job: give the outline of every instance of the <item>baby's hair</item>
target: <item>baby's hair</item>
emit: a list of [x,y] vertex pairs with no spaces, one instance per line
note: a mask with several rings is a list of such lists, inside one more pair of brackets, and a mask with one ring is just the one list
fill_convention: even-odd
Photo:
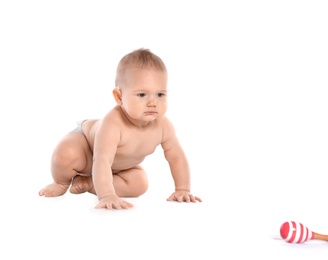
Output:
[[116,75],[115,86],[118,86],[119,82],[121,81],[125,71],[130,68],[151,69],[157,69],[161,71],[166,72],[167,71],[166,66],[162,59],[158,56],[153,53],[148,49],[142,48],[138,48],[140,49],[135,50],[130,53],[126,54],[120,61],[118,65]]

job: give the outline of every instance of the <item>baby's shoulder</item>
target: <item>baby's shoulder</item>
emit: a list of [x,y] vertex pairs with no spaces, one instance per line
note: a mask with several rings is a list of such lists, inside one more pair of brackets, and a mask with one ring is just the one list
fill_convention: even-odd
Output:
[[162,130],[163,134],[163,136],[170,136],[175,133],[175,129],[174,125],[170,119],[167,117],[165,116],[161,118],[160,119],[158,122],[159,125]]
[[173,123],[171,121],[167,116],[165,116],[161,117],[159,120],[158,118],[158,123],[163,127],[173,127]]
[[122,114],[120,110],[116,107],[115,107],[109,111],[103,118],[102,121],[109,122],[117,122],[122,120]]

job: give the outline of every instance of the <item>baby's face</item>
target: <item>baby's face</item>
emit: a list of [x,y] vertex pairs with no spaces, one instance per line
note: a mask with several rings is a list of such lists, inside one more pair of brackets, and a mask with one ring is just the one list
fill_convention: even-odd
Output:
[[167,109],[167,73],[156,69],[142,69],[132,68],[127,71],[124,76],[124,79],[120,87],[122,95],[122,107],[125,112],[131,119],[143,122],[149,122],[161,117],[166,113]]

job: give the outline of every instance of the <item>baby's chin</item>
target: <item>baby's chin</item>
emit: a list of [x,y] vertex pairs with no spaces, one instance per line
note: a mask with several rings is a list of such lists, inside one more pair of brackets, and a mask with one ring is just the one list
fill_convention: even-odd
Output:
[[145,116],[147,117],[143,117],[142,121],[146,122],[144,123],[151,122],[152,122],[158,119],[160,117],[156,116]]
[[157,113],[155,114],[150,114],[143,116],[143,119],[146,121],[153,121],[164,117],[164,114],[161,114]]
[[144,116],[140,118],[134,118],[131,120],[130,121],[135,125],[141,127],[146,126],[153,122],[155,122],[158,118],[159,117],[148,116]]

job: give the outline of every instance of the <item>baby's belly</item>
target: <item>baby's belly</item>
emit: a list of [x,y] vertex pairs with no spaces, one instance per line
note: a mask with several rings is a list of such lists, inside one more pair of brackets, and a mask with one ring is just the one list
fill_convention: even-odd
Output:
[[112,172],[114,173],[121,172],[119,171],[130,169],[139,165],[142,163],[143,159],[137,160],[130,160],[126,159],[128,160],[122,161],[114,162],[112,166]]
[[113,172],[118,171],[129,169],[134,167],[142,163],[146,157],[152,153],[151,151],[142,151],[136,156],[135,154],[127,155],[126,154],[124,155],[117,154],[114,159],[113,165],[112,166],[112,170]]

